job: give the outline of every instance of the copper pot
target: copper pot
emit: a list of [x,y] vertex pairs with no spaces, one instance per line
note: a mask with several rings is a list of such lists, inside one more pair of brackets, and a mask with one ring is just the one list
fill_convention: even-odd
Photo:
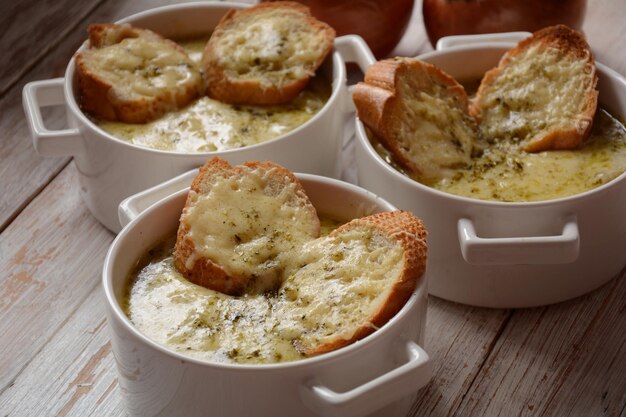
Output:
[[411,16],[414,0],[297,0],[302,4],[308,6],[315,17],[331,25],[336,31],[338,36],[350,34],[360,35],[366,42],[376,57],[379,59],[387,56],[399,42],[405,32]]
[[423,16],[426,29],[430,42],[434,46],[439,38],[451,35],[490,33],[518,31],[527,31],[532,32],[545,27],[561,23],[580,31],[586,9],[586,0],[423,0]]

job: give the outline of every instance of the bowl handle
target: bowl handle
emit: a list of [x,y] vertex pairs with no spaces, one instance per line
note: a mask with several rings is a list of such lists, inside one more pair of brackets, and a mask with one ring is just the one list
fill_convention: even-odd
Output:
[[530,36],[530,32],[522,32],[490,33],[486,34],[468,35],[459,35],[443,37],[438,40],[436,46],[436,50],[439,51],[451,48],[457,46],[465,46],[473,44],[492,43],[499,43],[510,44],[512,45]]
[[463,257],[468,264],[481,265],[510,265],[533,264],[561,264],[574,262],[578,258],[580,241],[579,230],[575,216],[566,217],[561,235],[545,236],[484,238],[477,235],[473,220],[464,217],[458,221],[458,236]]
[[334,46],[337,51],[338,51],[346,63],[356,63],[364,74],[368,67],[377,61],[366,42],[359,35],[346,35],[336,38]]
[[[366,42],[359,35],[345,35],[335,39],[335,48],[342,57],[345,63],[355,63],[364,74],[368,67],[377,61]],[[346,101],[346,113],[355,113],[355,108],[351,98],[353,86],[348,86],[348,98]]]
[[78,128],[72,128],[60,130],[50,130],[45,127],[41,111],[41,107],[64,105],[66,101],[63,94],[64,78],[62,78],[31,82],[25,85],[23,91],[23,104],[26,117],[30,130],[36,152],[43,157],[80,156],[84,154],[84,146],[81,133]]
[[323,385],[316,380],[306,381],[301,390],[301,396],[305,405],[320,415],[331,417],[354,417],[368,414],[418,390],[431,380],[432,368],[428,354],[417,344],[411,340],[404,340],[408,361],[400,366],[374,379],[348,391],[339,393]]
[[189,187],[193,179],[198,173],[198,169],[193,169],[183,174],[133,195],[123,200],[118,207],[118,219],[123,228],[140,214],[148,208],[162,199],[182,190]]

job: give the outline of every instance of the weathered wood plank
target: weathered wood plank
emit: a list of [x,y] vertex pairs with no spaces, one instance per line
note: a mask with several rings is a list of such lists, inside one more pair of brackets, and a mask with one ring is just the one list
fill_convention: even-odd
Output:
[[459,416],[600,416],[618,416],[626,405],[626,278],[623,273],[620,278],[613,280],[602,288],[586,296],[549,307],[516,310],[460,407],[454,415]]
[[434,373],[431,383],[419,393],[409,416],[441,416],[458,407],[486,359],[511,314],[511,310],[502,310],[474,308],[450,302],[431,296],[429,299],[426,335],[426,349],[433,361]]
[[2,65],[0,65],[0,97],[22,77],[36,62],[56,49],[57,44],[62,41],[66,41],[79,23],[99,4],[105,0],[85,0],[78,2],[68,0],[54,1],[20,0],[15,2],[11,1],[4,1],[0,3],[0,25],[2,32],[0,39],[0,49],[2,53]]
[[0,416],[52,416],[61,417],[94,415],[99,416],[121,416],[125,415],[118,390],[114,358],[111,349],[105,317],[104,296],[100,287],[96,287],[63,327],[28,365],[15,381],[0,397]]
[[[22,109],[20,93],[12,90],[6,98],[0,102],[0,114],[4,114],[0,121],[0,131],[4,133],[2,139],[3,143],[0,147],[0,189],[3,193],[0,197],[0,233],[25,206],[67,165],[69,158],[41,158],[35,153]],[[47,121],[50,127],[62,125],[64,116],[62,112],[57,111],[48,113]]]
[[100,282],[100,272],[105,253],[113,236],[93,218],[79,197],[74,165],[70,164],[11,224],[0,236],[0,269],[3,273],[0,283],[0,348],[0,392],[6,388],[47,342],[74,310]]

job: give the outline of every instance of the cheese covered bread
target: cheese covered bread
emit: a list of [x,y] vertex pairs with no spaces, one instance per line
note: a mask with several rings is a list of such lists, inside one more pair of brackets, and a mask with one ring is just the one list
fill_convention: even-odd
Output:
[[426,234],[420,221],[409,213],[397,211],[372,215],[347,223],[324,237],[309,240],[280,260],[285,264],[283,284],[277,290],[260,293],[247,293],[243,296],[232,296],[194,285],[182,277],[173,264],[170,241],[165,241],[150,250],[149,258],[140,261],[137,277],[131,280],[127,311],[134,325],[148,337],[184,355],[208,361],[247,363],[268,363],[292,361],[338,349],[368,335],[383,325],[404,306],[423,276],[426,260]]
[[200,95],[204,87],[203,80],[199,70],[182,48],[175,43],[149,30],[135,28],[129,25],[105,24],[94,24],[89,27],[89,48],[77,53],[75,58],[80,94],[80,104],[84,110],[101,119],[131,123],[145,123],[157,118],[166,112],[181,108]]
[[450,76],[433,65],[415,59],[405,58],[396,58],[379,61],[369,67],[365,75],[365,79],[354,88],[353,97],[359,119],[368,126],[401,166],[428,182],[446,177],[451,170],[470,165],[472,154],[478,145],[477,130],[474,120],[468,113],[468,99],[464,88]]
[[286,272],[288,276],[278,294],[286,300],[284,318],[275,330],[279,333],[295,328],[299,335],[295,342],[297,349],[307,356],[311,356],[338,349],[370,334],[390,320],[404,305],[412,294],[425,270],[426,260],[426,232],[421,221],[407,211],[397,211],[376,214],[351,221],[335,230],[326,237],[308,242],[293,258],[297,263]]
[[588,45],[581,34],[563,25],[559,25],[540,30],[521,42],[503,56],[498,66],[485,74],[470,110],[479,121],[481,134],[486,140],[511,139],[520,142],[526,151],[533,152],[552,149],[572,149],[578,147],[590,133],[597,104],[597,78],[593,56]]
[[203,54],[202,63],[207,83],[207,94],[211,97],[224,102],[236,104],[280,104],[292,101],[306,85],[332,48],[335,35],[334,30],[328,25],[313,18],[308,8],[293,2],[263,3],[243,10],[232,10],[223,17],[215,29]]
[[307,241],[319,236],[320,224],[316,211],[306,195],[298,179],[289,170],[270,162],[248,162],[240,166],[232,166],[226,161],[216,157],[206,162],[193,182],[180,221],[174,257],[177,269],[193,283],[231,295],[238,295],[244,292],[255,293],[274,290],[282,283],[282,274],[285,262],[284,257]]

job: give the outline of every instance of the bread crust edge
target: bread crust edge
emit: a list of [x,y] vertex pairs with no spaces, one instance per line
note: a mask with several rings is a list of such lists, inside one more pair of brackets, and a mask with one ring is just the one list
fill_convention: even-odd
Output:
[[330,235],[336,235],[356,227],[368,226],[383,232],[388,237],[399,242],[403,249],[403,260],[405,267],[400,277],[394,284],[387,297],[376,312],[356,329],[351,338],[345,339],[339,336],[318,346],[308,346],[298,343],[296,347],[306,356],[314,356],[336,350],[351,344],[373,333],[394,317],[404,306],[412,295],[425,273],[427,258],[427,232],[421,220],[408,211],[395,211],[379,213],[354,220],[334,230]]

